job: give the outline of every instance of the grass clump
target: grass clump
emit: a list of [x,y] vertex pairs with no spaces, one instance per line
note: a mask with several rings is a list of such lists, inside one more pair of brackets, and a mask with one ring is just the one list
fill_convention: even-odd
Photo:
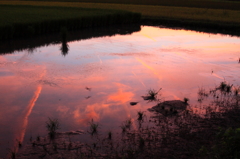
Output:
[[112,131],[108,131],[108,139],[111,140],[112,138]]
[[147,92],[147,95],[146,96],[142,96],[142,97],[144,100],[155,101],[157,100],[157,96],[159,92],[161,89],[161,88],[157,91],[153,89],[149,89]]
[[[214,100],[209,105],[209,107],[205,107],[202,109],[206,109],[204,116],[185,109],[185,111],[180,112],[175,115],[165,115],[162,113],[156,111],[150,116],[151,120],[145,120],[144,123],[140,129],[130,129],[131,125],[135,125],[133,119],[128,119],[121,124],[126,132],[126,133],[114,136],[114,140],[112,140],[112,133],[108,132],[108,138],[99,136],[92,138],[93,141],[89,144],[83,144],[78,142],[66,143],[67,145],[71,144],[71,148],[64,148],[62,142],[54,143],[58,145],[54,147],[48,144],[53,144],[53,142],[49,142],[45,143],[45,149],[44,153],[53,151],[56,153],[49,153],[49,157],[56,158],[56,156],[64,158],[78,158],[83,156],[90,159],[99,158],[150,158],[154,159],[165,158],[192,158],[197,159],[218,158],[222,159],[229,158],[229,159],[238,158],[240,154],[240,122],[239,118],[240,114],[240,108],[236,100],[240,100],[234,94],[230,94],[219,99],[211,98],[214,94],[210,92],[209,97]],[[98,125],[92,120],[90,123],[90,132],[98,132]],[[40,144],[36,144],[35,148],[43,145],[43,143]],[[174,109],[168,111],[174,111]],[[69,156],[63,156],[67,154]]]
[[137,112],[138,116],[137,120],[139,121],[143,121],[144,119],[145,114],[144,111],[139,111]]
[[[51,138],[55,138],[56,132],[59,128],[60,130],[60,125],[58,119],[53,119],[49,118],[49,119],[46,123],[46,127],[48,131],[48,133],[50,137]],[[40,141],[40,136],[39,137],[38,135],[37,140]]]
[[89,122],[90,127],[88,133],[92,134],[90,135],[94,135],[98,134],[98,132],[99,124],[94,122],[92,118],[92,120],[93,121]]
[[187,104],[189,100],[189,98],[184,97],[184,103],[186,103]]
[[204,157],[212,158],[225,159],[227,158],[232,159],[236,159],[240,157],[240,128],[232,129],[234,128],[229,128],[225,130],[224,129],[220,129],[216,136],[216,138],[213,146],[209,149],[205,148],[207,147],[202,147],[200,150]]

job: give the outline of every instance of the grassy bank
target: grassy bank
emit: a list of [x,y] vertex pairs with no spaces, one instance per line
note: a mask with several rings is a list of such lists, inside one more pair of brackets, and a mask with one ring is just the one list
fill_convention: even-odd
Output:
[[27,37],[60,31],[61,27],[65,27],[69,30],[74,30],[82,28],[87,28],[97,26],[103,26],[115,24],[124,24],[129,23],[136,22],[140,20],[141,15],[137,13],[133,13],[126,11],[113,10],[89,9],[77,7],[77,8],[66,7],[47,6],[49,7],[43,6],[15,5],[6,5],[0,4],[0,40],[9,39],[17,37]]
[[[14,1],[8,2],[4,1],[0,1],[0,4],[2,4],[27,5],[25,4],[36,6],[36,5],[47,6],[55,6],[76,7],[106,9],[110,9],[123,10],[140,13],[142,14],[142,21],[156,21],[165,24],[174,24],[178,25],[179,24],[189,26],[193,26],[217,29],[222,30],[226,30],[233,31],[239,34],[240,30],[240,10],[224,9],[212,9],[211,2],[207,5],[209,8],[178,7],[168,6],[146,5],[119,4],[107,3],[90,3],[68,2],[50,2],[28,1]],[[229,2],[225,2],[234,6],[235,3],[236,7],[239,3]]]
[[[34,0],[37,1],[48,1],[55,2],[53,1],[70,2],[76,2],[95,3],[107,3],[122,4],[126,4],[145,5],[154,5],[167,6],[188,7],[214,9],[222,9],[235,10],[239,10],[240,6],[240,3],[235,2],[231,1],[223,0],[166,0],[168,1],[164,0]],[[31,1],[33,0],[29,0]]]

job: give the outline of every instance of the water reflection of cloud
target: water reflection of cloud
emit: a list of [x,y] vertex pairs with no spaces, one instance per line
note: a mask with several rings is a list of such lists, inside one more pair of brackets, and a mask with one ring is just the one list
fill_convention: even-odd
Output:
[[[197,101],[195,96],[199,86],[209,86],[217,84],[225,78],[229,81],[229,77],[235,75],[236,83],[239,84],[239,65],[236,58],[239,58],[239,51],[238,42],[231,44],[227,42],[228,38],[214,35],[209,39],[206,35],[193,32],[179,31],[168,29],[163,29],[147,27],[143,27],[144,33],[156,40],[154,43],[137,33],[130,36],[121,36],[111,37],[112,43],[105,41],[105,37],[94,40],[75,42],[66,58],[59,56],[59,45],[46,48],[41,48],[41,53],[36,52],[32,55],[27,57],[24,52],[4,56],[0,56],[0,67],[3,67],[2,72],[7,71],[11,72],[15,76],[1,76],[0,81],[1,90],[0,91],[2,108],[0,107],[0,117],[1,125],[6,126],[1,130],[1,134],[6,134],[5,132],[15,131],[19,127],[11,128],[21,124],[17,117],[24,114],[27,116],[27,109],[31,111],[31,108],[27,107],[32,98],[37,99],[37,95],[33,96],[33,92],[37,92],[36,85],[43,85],[43,89],[29,119],[28,129],[26,133],[29,137],[33,130],[35,134],[45,128],[38,126],[44,124],[48,116],[59,118],[62,124],[62,131],[81,128],[85,126],[93,119],[104,125],[108,123],[109,128],[116,126],[119,128],[120,123],[129,117],[136,118],[137,111],[146,109],[154,105],[154,103],[147,103],[141,99],[141,95],[145,95],[148,89],[152,88],[156,89],[163,88],[161,92],[163,98],[166,100],[189,98],[191,102]],[[40,72],[46,69],[47,71],[44,78],[40,78]],[[210,41],[217,38],[224,39],[221,43]],[[139,102],[136,106],[131,106],[128,102]],[[7,123],[14,123],[14,126],[7,128]],[[92,91],[87,91],[84,87],[91,87]],[[24,55],[24,59],[19,57]],[[222,45],[225,40],[226,44]],[[92,97],[88,99],[85,97]]]
[[73,115],[77,122],[79,124],[83,126],[86,126],[90,120],[91,122],[92,118],[94,121],[99,121],[100,116],[96,111],[97,108],[101,108],[99,104],[97,103],[91,105],[87,105],[84,111],[80,110],[80,108],[75,110],[74,112],[73,110]]
[[28,108],[27,106],[26,111],[23,116],[23,122],[20,134],[20,136],[16,138],[19,140],[22,144],[22,142],[24,138],[25,134],[28,124],[28,118],[31,113],[36,101],[37,101],[38,98],[41,92],[42,88],[42,87],[43,86],[39,85],[34,93],[33,97],[32,98],[29,103]]
[[107,101],[114,102],[120,104],[126,104],[124,103],[128,102],[132,99],[134,95],[131,91],[129,91],[125,90],[130,88],[129,87],[123,84],[119,83],[115,83],[118,88],[118,91],[112,94],[111,94],[107,97]]
[[65,115],[67,115],[69,110],[70,110],[70,108],[66,106],[58,106],[56,110],[57,111]]
[[15,74],[9,71],[3,70],[5,71],[0,71],[0,77],[7,76],[11,76]]

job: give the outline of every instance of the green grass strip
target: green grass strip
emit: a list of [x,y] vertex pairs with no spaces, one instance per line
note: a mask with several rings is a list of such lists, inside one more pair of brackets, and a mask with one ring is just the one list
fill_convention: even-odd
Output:
[[225,24],[233,24],[240,25],[240,10],[213,9],[201,8],[176,7],[164,6],[142,5],[117,4],[95,3],[89,3],[67,2],[48,2],[26,1],[0,1],[0,4],[9,4],[26,5],[26,4],[30,5],[53,6],[61,6],[89,8],[108,9],[123,10],[140,13],[142,14],[143,19],[160,19],[165,18],[172,19],[185,20],[206,22]]

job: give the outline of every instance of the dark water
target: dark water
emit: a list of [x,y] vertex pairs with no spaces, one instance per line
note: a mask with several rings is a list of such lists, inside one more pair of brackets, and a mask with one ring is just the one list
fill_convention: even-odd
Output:
[[[61,125],[61,131],[85,130],[92,119],[100,123],[102,131],[118,130],[122,121],[128,118],[136,118],[137,110],[145,111],[156,104],[145,101],[141,98],[150,89],[161,89],[161,100],[168,100],[189,98],[191,105],[197,105],[197,91],[203,87],[207,89],[214,87],[224,80],[235,85],[240,85],[240,65],[239,61],[240,55],[240,38],[217,34],[199,33],[194,31],[176,30],[147,26],[138,27],[130,28],[119,28],[114,30],[109,34],[95,30],[95,34],[90,34],[86,31],[79,33],[72,34],[67,45],[69,50],[63,55],[61,50],[62,46],[57,35],[29,41],[11,42],[1,44],[0,69],[0,127],[0,157],[4,157],[9,150],[14,148],[18,140],[25,142],[32,137],[46,135],[45,123],[49,118],[58,118]],[[128,102],[140,102],[132,107]],[[197,106],[193,108],[198,110]]]

